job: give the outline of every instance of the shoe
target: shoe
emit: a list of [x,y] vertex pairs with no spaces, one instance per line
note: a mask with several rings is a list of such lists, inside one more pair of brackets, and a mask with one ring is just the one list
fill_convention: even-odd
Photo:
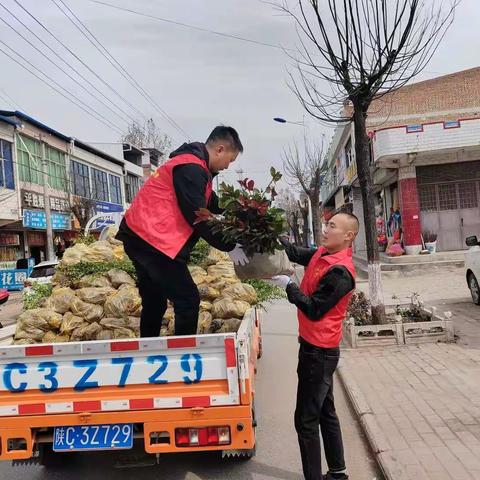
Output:
[[329,472],[323,476],[323,480],[348,480],[349,478],[350,477],[346,474],[342,473],[335,476],[333,476],[333,474]]

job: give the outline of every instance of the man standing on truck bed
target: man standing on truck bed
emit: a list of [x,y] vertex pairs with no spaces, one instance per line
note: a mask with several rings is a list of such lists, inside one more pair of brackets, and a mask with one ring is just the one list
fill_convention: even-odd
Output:
[[[334,404],[333,387],[333,376],[339,360],[339,347],[342,336],[342,325],[345,318],[349,301],[355,286],[355,270],[352,258],[352,244],[359,230],[358,218],[350,213],[342,212],[333,216],[327,223],[323,231],[322,245],[318,250],[296,247],[282,239],[282,243],[286,246],[286,253],[291,261],[307,267],[300,288],[289,277],[281,275],[271,278],[274,283],[285,288],[289,301],[297,306],[299,326],[299,348],[297,401],[295,415],[295,426],[298,437],[305,480],[347,480],[344,452],[341,430]],[[319,426],[321,431],[326,458],[329,469],[326,475],[322,477]]]
[[141,337],[154,337],[159,335],[163,316],[167,308],[167,299],[173,303],[175,316],[175,335],[196,335],[200,300],[198,290],[190,274],[187,265],[191,251],[200,237],[219,250],[229,251],[234,262],[247,260],[240,246],[223,242],[221,234],[213,234],[205,221],[194,225],[199,208],[207,208],[213,213],[221,213],[218,203],[218,197],[212,189],[212,178],[230,165],[244,149],[235,128],[218,125],[212,132],[205,143],[197,142],[183,145],[170,154],[170,160],[160,166],[142,187],[122,220],[117,238],[124,243],[125,250],[135,266],[143,309],[140,324]]

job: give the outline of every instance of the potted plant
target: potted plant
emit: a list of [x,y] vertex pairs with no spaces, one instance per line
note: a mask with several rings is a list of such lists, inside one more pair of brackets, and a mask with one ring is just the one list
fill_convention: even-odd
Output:
[[265,190],[257,188],[254,181],[247,178],[239,181],[240,188],[225,183],[221,184],[219,191],[220,206],[225,210],[221,217],[216,217],[207,209],[202,209],[197,212],[197,222],[208,221],[215,233],[221,232],[226,241],[241,244],[250,262],[246,265],[235,265],[235,272],[240,279],[269,278],[274,275],[283,274],[293,274],[293,269],[278,238],[286,229],[285,215],[283,210],[273,206],[273,202],[277,194],[275,188],[276,183],[282,178],[282,174],[271,167],[270,171],[271,179]]
[[423,232],[423,238],[425,243],[425,247],[431,254],[436,253],[437,234],[427,230],[427,231]]

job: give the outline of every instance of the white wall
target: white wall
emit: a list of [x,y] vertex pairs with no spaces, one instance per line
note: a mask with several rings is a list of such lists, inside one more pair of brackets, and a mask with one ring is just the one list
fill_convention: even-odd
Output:
[[382,157],[393,155],[399,155],[411,153],[425,152],[466,147],[480,146],[480,119],[460,121],[461,127],[459,128],[444,129],[443,123],[432,124],[423,126],[423,132],[413,133],[407,133],[405,127],[390,128],[376,132],[374,140],[374,153],[375,161],[381,161]]

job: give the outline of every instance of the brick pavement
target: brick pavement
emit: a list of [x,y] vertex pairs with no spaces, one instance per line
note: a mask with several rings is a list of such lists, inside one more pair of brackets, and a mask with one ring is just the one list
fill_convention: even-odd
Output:
[[427,344],[418,346],[377,348],[343,351],[339,373],[387,480],[480,480],[480,350],[468,348],[453,344]]

